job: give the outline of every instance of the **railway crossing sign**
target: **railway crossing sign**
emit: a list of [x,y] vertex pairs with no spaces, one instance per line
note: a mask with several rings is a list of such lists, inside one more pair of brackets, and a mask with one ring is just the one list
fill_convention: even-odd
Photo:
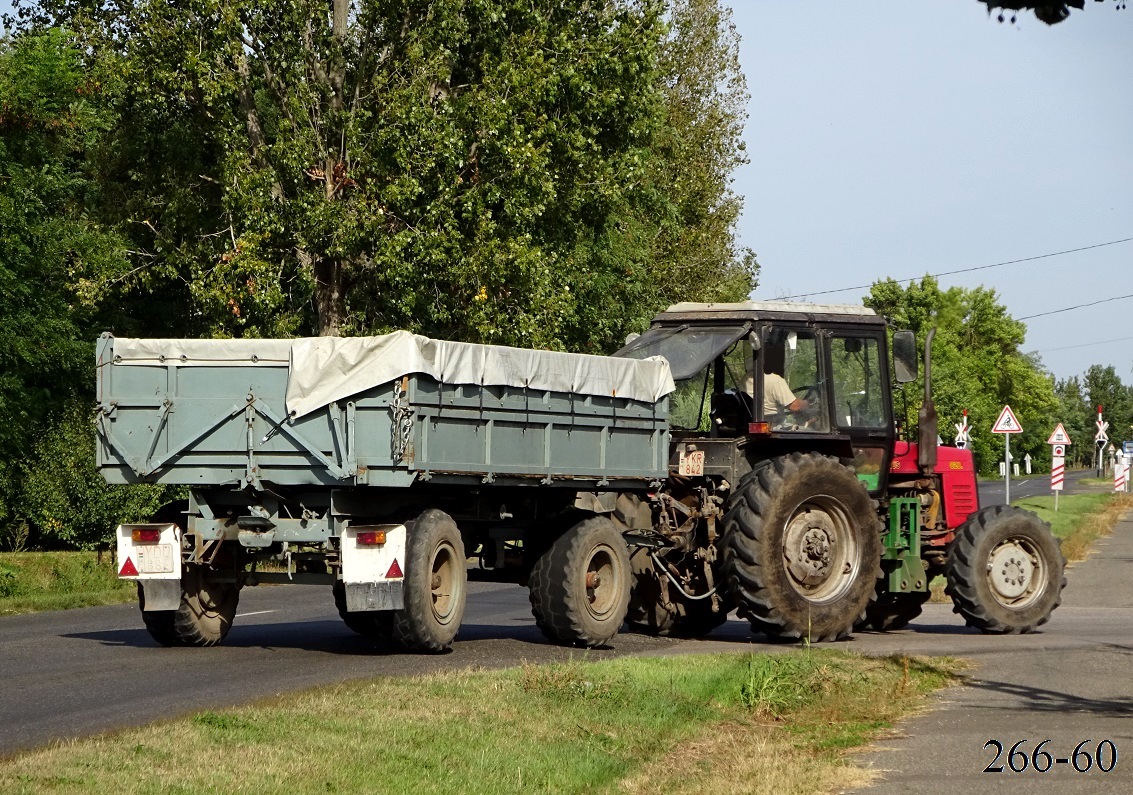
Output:
[[1018,433],[1022,433],[1023,429],[1013,413],[1009,405],[1005,405],[992,429],[993,433],[1013,434]]
[[[1052,433],[1047,443],[1053,445],[1070,445],[1072,443],[1062,423],[1060,422]],[[1057,453],[1056,453],[1056,455],[1062,455]]]
[[1058,458],[1063,458],[1065,455],[1065,444],[1053,444],[1052,447],[1052,456]]

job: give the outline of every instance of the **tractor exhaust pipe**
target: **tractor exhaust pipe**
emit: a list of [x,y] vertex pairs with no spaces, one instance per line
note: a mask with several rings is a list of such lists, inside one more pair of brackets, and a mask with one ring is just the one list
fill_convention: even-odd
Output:
[[923,475],[929,475],[935,470],[937,459],[938,417],[931,396],[931,346],[936,330],[934,326],[927,334],[925,341],[924,364],[924,399],[918,414],[919,444],[918,449],[918,464]]

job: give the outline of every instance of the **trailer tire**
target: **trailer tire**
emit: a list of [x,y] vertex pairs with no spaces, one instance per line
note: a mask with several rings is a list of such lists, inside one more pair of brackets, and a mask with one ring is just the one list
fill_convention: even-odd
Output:
[[1009,506],[999,505],[983,509],[972,515],[958,530],[949,550],[945,571],[947,581],[946,592],[952,599],[955,612],[964,617],[967,624],[990,634],[1023,634],[1032,632],[1048,621],[1052,613],[1059,605],[1065,583],[1065,559],[1048,525],[1031,512]]
[[552,642],[581,647],[599,647],[611,640],[621,628],[627,614],[631,587],[629,554],[627,544],[615,525],[605,516],[593,516],[578,523],[559,537],[538,560],[532,570],[529,583],[532,612],[541,631]]
[[674,610],[666,608],[661,602],[660,578],[664,574],[658,573],[646,547],[638,547],[631,555],[632,586],[626,622],[631,630],[644,634],[663,637],[694,638],[703,637],[726,622],[730,608],[729,603],[721,596],[718,610],[712,611],[713,597],[690,601],[670,587],[669,594]]
[[881,525],[875,504],[852,471],[834,458],[812,453],[796,453],[776,458],[743,477],[729,499],[724,524],[724,569],[730,589],[753,630],[774,637],[820,642],[844,639],[865,616],[866,607],[875,597],[876,582],[881,575]]
[[903,628],[920,615],[931,594],[926,591],[909,593],[887,593],[881,595],[867,606],[865,619],[858,628],[870,627],[877,632],[895,631]]
[[347,610],[345,587],[341,581],[336,581],[332,589],[335,605],[341,618],[346,626],[354,632],[369,639],[384,642],[390,642],[392,635],[392,626],[393,616],[392,611],[373,611],[351,612]]
[[138,583],[139,604],[147,631],[159,643],[166,646],[189,646],[204,647],[218,645],[228,634],[235,616],[239,599],[239,587],[234,583],[210,582],[203,566],[189,564],[185,566],[181,581],[181,603],[175,611],[145,611],[144,587]]
[[391,612],[390,637],[397,645],[414,652],[438,653],[449,649],[459,630],[465,606],[467,587],[466,553],[460,532],[450,515],[436,509],[429,509],[407,524],[407,541],[404,585],[405,608]]

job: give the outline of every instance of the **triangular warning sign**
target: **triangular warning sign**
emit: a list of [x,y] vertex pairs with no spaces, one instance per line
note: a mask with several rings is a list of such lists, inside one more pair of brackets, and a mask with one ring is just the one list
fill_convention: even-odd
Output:
[[1022,428],[1012,411],[1009,405],[1005,405],[995,424],[992,429],[992,433],[1022,433]]
[[1047,442],[1048,444],[1055,445],[1068,445],[1072,443],[1062,423],[1059,423]]
[[138,576],[138,572],[131,558],[127,557],[118,574],[119,577],[127,577]]
[[387,572],[386,577],[388,579],[403,578],[403,572],[395,558],[392,564]]

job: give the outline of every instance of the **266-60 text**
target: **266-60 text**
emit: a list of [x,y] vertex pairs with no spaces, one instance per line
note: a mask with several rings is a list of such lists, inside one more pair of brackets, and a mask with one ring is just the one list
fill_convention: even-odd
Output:
[[1024,772],[1029,769],[1039,773],[1045,773],[1057,767],[1064,767],[1080,773],[1085,773],[1095,769],[1103,773],[1109,773],[1117,767],[1118,751],[1114,743],[1107,739],[1094,743],[1090,740],[1085,740],[1077,744],[1071,753],[1065,756],[1056,755],[1045,748],[1051,740],[1042,740],[1029,753],[1025,746],[1032,741],[1022,740],[1014,743],[1006,752],[1004,742],[992,739],[985,742],[984,749],[995,748],[995,756],[983,771],[987,773]]

